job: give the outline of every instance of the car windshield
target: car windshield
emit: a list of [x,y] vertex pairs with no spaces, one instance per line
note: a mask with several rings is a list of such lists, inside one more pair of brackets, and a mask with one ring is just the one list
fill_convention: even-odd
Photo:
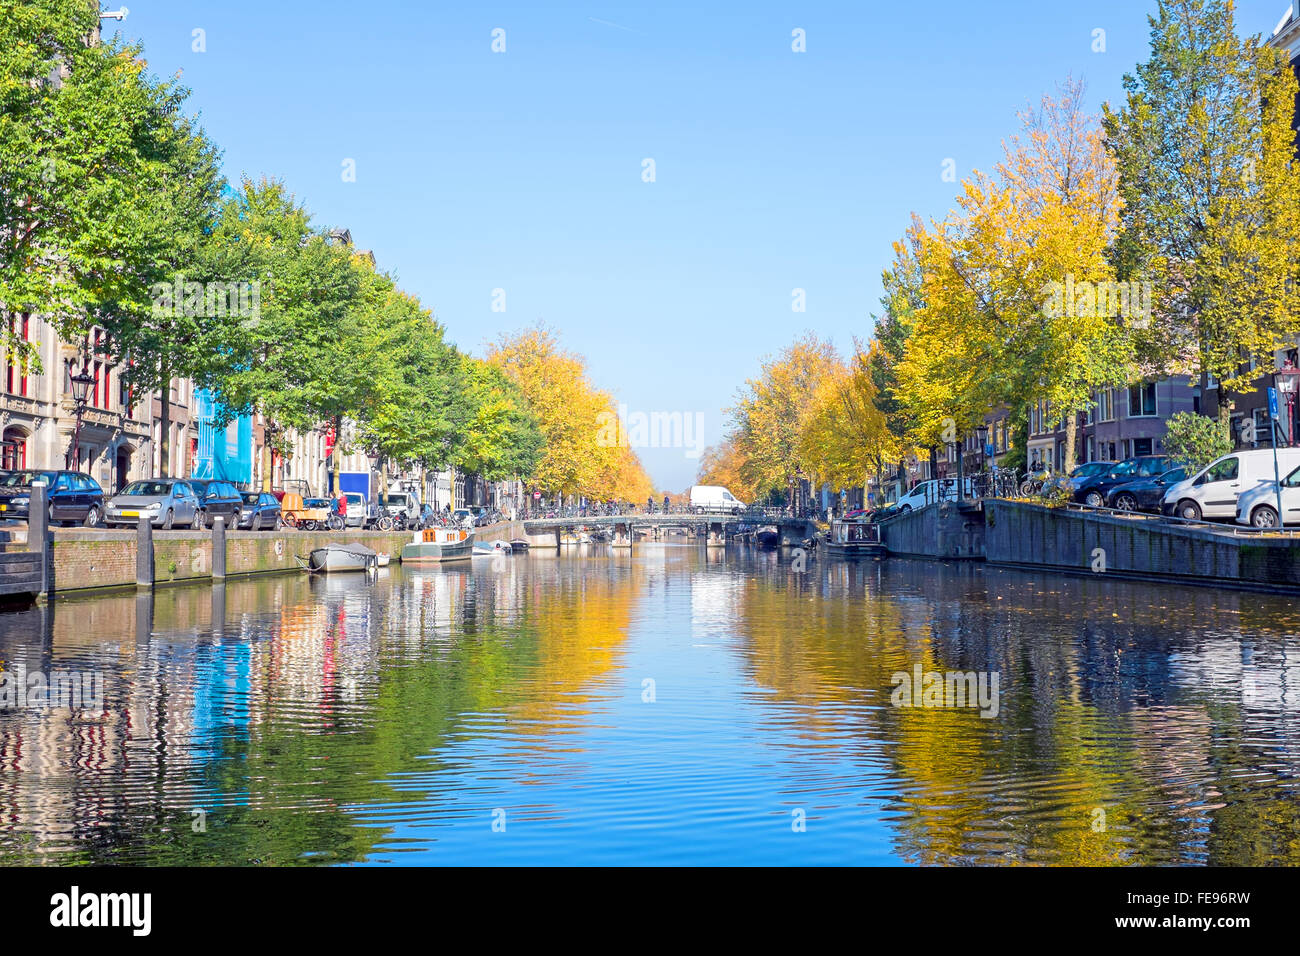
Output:
[[124,496],[165,496],[170,492],[171,482],[138,480],[128,484],[120,493]]
[[0,480],[0,487],[26,487],[31,485],[38,476],[43,477],[47,484],[53,485],[56,477],[56,473],[48,472],[18,471],[4,475]]
[[1165,472],[1159,476],[1159,479],[1167,483],[1182,481],[1185,477],[1185,468],[1179,467]]
[[1094,462],[1079,466],[1071,475],[1071,477],[1090,477],[1098,474],[1107,469],[1112,467],[1111,463],[1103,462]]
[[1112,468],[1109,474],[1113,477],[1122,477],[1136,474],[1138,469],[1138,461],[1123,461]]

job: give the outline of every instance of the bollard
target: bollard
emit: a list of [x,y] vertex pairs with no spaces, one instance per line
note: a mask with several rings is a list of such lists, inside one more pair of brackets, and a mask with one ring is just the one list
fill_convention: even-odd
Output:
[[41,603],[48,599],[49,592],[52,548],[47,505],[47,486],[42,482],[35,482],[32,486],[29,502],[28,538],[27,547],[29,551],[39,552],[41,556],[39,589],[36,600]]
[[213,580],[224,580],[226,576],[226,541],[225,520],[224,516],[216,516],[213,521],[212,542],[212,556],[211,560],[212,576]]
[[152,528],[151,520],[146,517],[138,518],[136,550],[136,585],[138,590],[151,590],[155,580],[155,567]]

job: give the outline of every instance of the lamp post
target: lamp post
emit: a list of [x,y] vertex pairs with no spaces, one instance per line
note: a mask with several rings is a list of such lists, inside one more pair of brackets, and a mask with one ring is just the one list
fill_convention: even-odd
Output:
[[71,357],[64,361],[68,371],[75,408],[75,421],[71,462],[65,463],[70,470],[74,462],[79,468],[79,436],[81,428],[83,412],[87,403],[88,391],[95,381],[94,377],[89,373],[87,362],[83,361],[82,369],[78,373],[73,371],[74,361]]
[[1274,372],[1274,384],[1280,396],[1285,398],[1287,406],[1287,443],[1288,447],[1295,445],[1295,409],[1297,394],[1300,389],[1300,370],[1289,358],[1281,368]]

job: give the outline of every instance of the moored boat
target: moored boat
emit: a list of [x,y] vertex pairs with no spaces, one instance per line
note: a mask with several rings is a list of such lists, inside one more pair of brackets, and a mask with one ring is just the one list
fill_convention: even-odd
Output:
[[765,548],[774,548],[780,545],[780,533],[778,528],[774,525],[765,525],[756,529],[753,534],[753,541],[758,547]]
[[401,552],[400,559],[403,564],[445,563],[470,559],[474,545],[474,535],[472,531],[459,528],[446,528],[438,527],[416,532],[412,541],[404,545]]
[[494,556],[500,554],[510,554],[513,550],[512,545],[505,541],[497,540],[489,542],[475,542],[472,551],[473,555],[481,555]]
[[359,543],[333,543],[312,550],[306,559],[296,556],[299,565],[310,573],[327,573],[349,571],[365,571],[379,566],[380,555],[372,549]]
[[886,557],[887,552],[881,540],[879,524],[853,519],[840,519],[832,522],[825,543],[825,550],[828,556],[847,557]]

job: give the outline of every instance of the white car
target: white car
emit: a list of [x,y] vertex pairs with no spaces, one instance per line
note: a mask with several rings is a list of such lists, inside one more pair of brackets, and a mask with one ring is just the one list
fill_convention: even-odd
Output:
[[[1274,480],[1274,450],[1270,448],[1237,451],[1219,458],[1190,477],[1170,487],[1162,500],[1162,511],[1191,521],[1206,518],[1236,519],[1239,497],[1262,483],[1272,484]],[[1288,475],[1300,465],[1300,448],[1280,448],[1276,450],[1278,475]]]
[[747,505],[733,496],[725,487],[697,485],[692,487],[690,491],[690,509],[699,515],[708,512],[729,512],[733,514],[741,513]]
[[[957,479],[931,479],[921,482],[897,500],[896,506],[900,512],[910,512],[931,503],[943,500],[957,500]],[[974,497],[973,480],[966,476],[964,483],[966,497]]]
[[367,517],[367,504],[365,496],[358,492],[343,492],[346,502],[346,525],[350,527],[363,527]]
[[1237,503],[1236,523],[1261,528],[1275,528],[1279,526],[1277,513],[1279,490],[1283,512],[1283,525],[1300,524],[1300,466],[1288,473],[1279,483],[1268,480],[1241,494]]

